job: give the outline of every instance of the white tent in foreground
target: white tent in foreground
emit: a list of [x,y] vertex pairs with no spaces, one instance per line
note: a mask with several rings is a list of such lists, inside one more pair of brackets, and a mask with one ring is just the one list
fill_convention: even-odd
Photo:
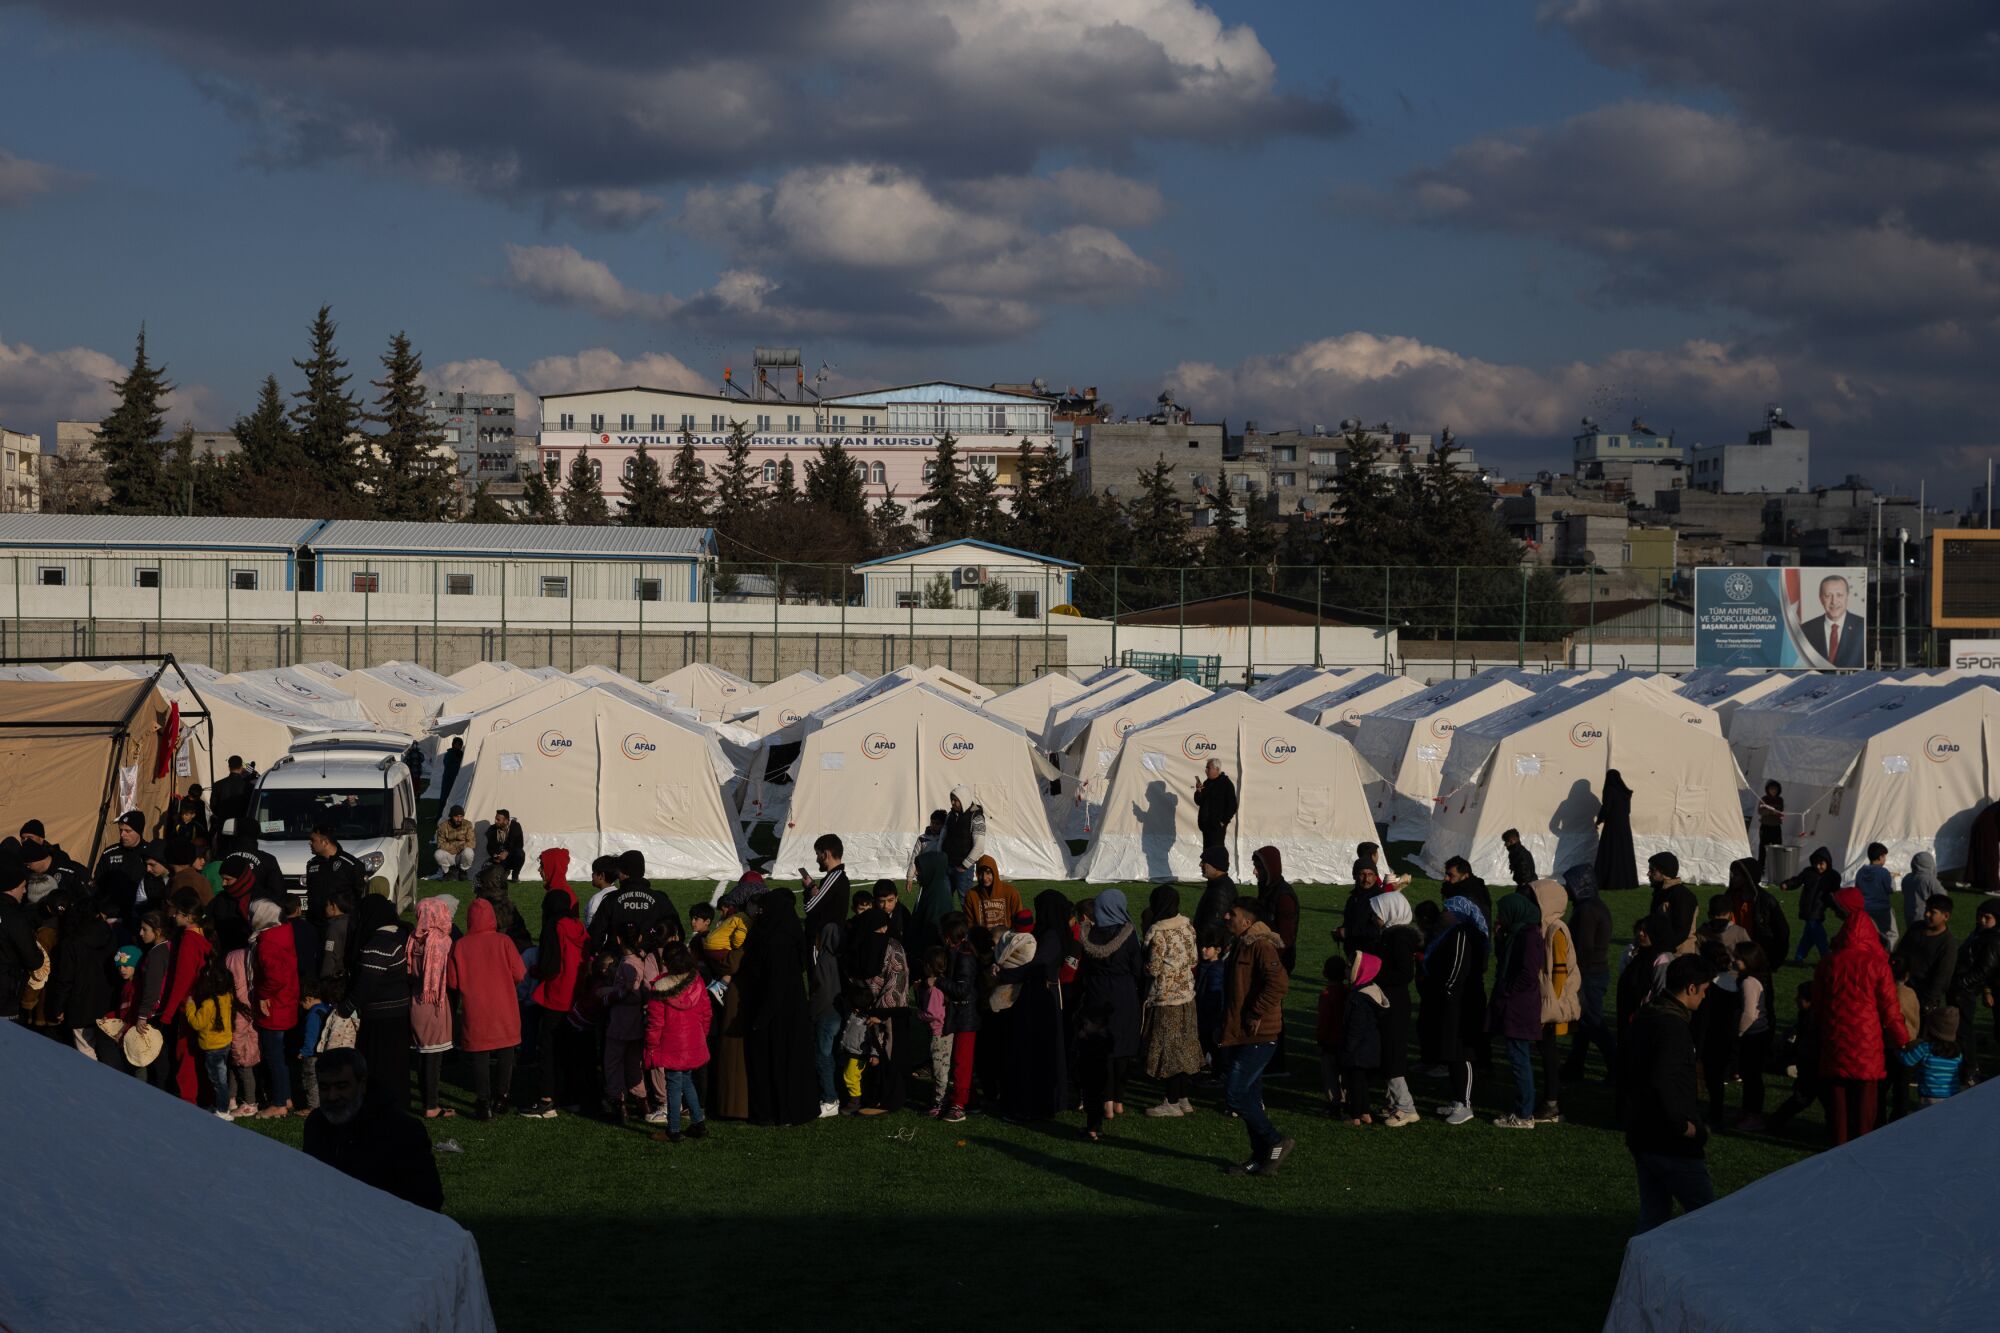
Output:
[[[1994,1125],[2000,1122],[2000,1085],[1990,1082],[1753,1182],[1710,1205],[1629,1240],[1604,1333],[1756,1333],[1795,1329],[1908,1329],[1934,1333],[1987,1333],[2000,1309],[2000,1272],[1991,1243],[2000,1175],[1993,1149]],[[1789,1262],[1774,1257],[1812,1255],[1817,1262]],[[1922,1188],[1894,1188],[1894,1183],[1918,1180]]]
[[927,681],[910,681],[828,717],[809,719],[774,867],[782,874],[813,864],[811,847],[819,835],[834,832],[843,839],[848,873],[856,879],[901,875],[907,869],[914,839],[932,810],[947,807],[951,787],[968,786],[986,815],[986,847],[1008,880],[1068,878],[1070,857],[1046,810],[1043,794],[1050,769],[1026,734]]
[[1554,876],[1595,856],[1596,825],[1606,771],[1616,768],[1633,792],[1632,833],[1639,868],[1654,852],[1672,851],[1689,883],[1726,884],[1731,861],[1751,855],[1738,798],[1740,779],[1714,713],[1630,675],[1588,680],[1565,688],[1548,689],[1457,728],[1440,777],[1441,794],[1427,840],[1416,862],[1428,875],[1439,876],[1446,858],[1463,855],[1477,874],[1493,883],[1508,883],[1503,831],[1515,827],[1543,873]]
[[1374,823],[1387,826],[1387,840],[1421,842],[1428,836],[1440,777],[1457,728],[1528,697],[1535,692],[1527,678],[1497,671],[1439,683],[1362,717],[1356,723],[1354,747],[1374,771],[1366,786]]
[[715,737],[697,722],[648,707],[642,697],[613,685],[597,685],[557,702],[485,737],[463,804],[483,835],[493,811],[505,807],[521,818],[529,863],[544,849],[563,846],[571,852],[573,865],[586,867],[595,856],[637,849],[645,854],[648,876],[697,879],[735,877],[749,858],[722,787],[733,775]]
[[1077,876],[1098,883],[1137,880],[1198,880],[1202,844],[1192,792],[1207,760],[1216,759],[1237,785],[1240,811],[1227,832],[1232,874],[1246,884],[1253,882],[1249,858],[1256,848],[1270,843],[1280,849],[1287,878],[1296,883],[1342,883],[1349,877],[1358,843],[1376,838],[1362,787],[1362,767],[1349,741],[1238,691],[1227,691],[1127,732],[1107,783],[1096,835]]
[[[0,1231],[0,1325],[15,1330],[81,1330],[123,1325],[153,1329],[318,1329],[332,1326],[430,1333],[482,1333],[495,1327],[476,1243],[457,1223],[353,1180],[290,1147],[228,1123],[8,1022],[0,1025],[0,1124],[32,1137],[42,1168],[11,1171]],[[253,1261],[180,1261],[161,1252],[162,1238],[183,1237],[190,1255],[205,1247],[189,1233],[193,1219],[211,1207],[236,1212],[265,1206],[282,1200],[284,1221],[259,1229]],[[172,1151],[149,1151],[142,1170],[118,1146],[171,1143]]]

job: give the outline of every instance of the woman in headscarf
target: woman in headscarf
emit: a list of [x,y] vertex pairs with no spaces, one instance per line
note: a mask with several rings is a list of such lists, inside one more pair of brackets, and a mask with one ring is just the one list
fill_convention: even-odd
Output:
[[871,1058],[862,1066],[858,1095],[849,1110],[865,1115],[878,1115],[900,1110],[906,1098],[907,1044],[898,1040],[900,1023],[907,1008],[910,982],[907,954],[893,934],[891,917],[880,908],[870,907],[849,921],[844,966],[852,1011],[868,1022]]
[[1385,1081],[1389,1109],[1383,1123],[1391,1129],[1417,1123],[1420,1119],[1408,1086],[1408,1046],[1411,1021],[1411,987],[1424,941],[1414,924],[1414,912],[1403,892],[1393,891],[1377,894],[1369,903],[1377,928],[1374,951],[1382,963],[1377,981],[1388,1003],[1380,1022],[1381,1052],[1380,1069]]
[[916,857],[913,874],[918,886],[918,894],[911,918],[909,936],[905,944],[911,957],[922,958],[929,948],[942,944],[942,922],[945,916],[959,909],[950,885],[949,867],[943,852],[935,846],[929,846]]
[[780,889],[765,891],[752,903],[755,914],[734,987],[742,990],[743,1059],[745,1066],[749,1119],[763,1125],[795,1125],[817,1119],[817,1083],[814,1075],[812,1038],[805,983],[809,952],[798,910],[790,890]]
[[[763,892],[761,875],[748,874],[718,902],[718,917],[702,948],[711,975],[726,982],[718,1012],[711,1030],[714,1055],[710,1075],[710,1101],[704,1105],[711,1116],[726,1119],[747,1119],[752,1115],[745,1040],[748,1034],[745,993],[741,973]],[[733,929],[734,925],[747,917],[751,922],[748,930]]]
[[269,1085],[262,1118],[282,1118],[292,1112],[291,1086],[285,1048],[288,1036],[299,1020],[299,977],[293,933],[282,921],[283,908],[273,900],[259,898],[250,903],[253,1020]]
[[1014,1120],[1049,1119],[1073,1104],[1069,1096],[1065,1029],[1060,977],[1065,955],[1076,947],[1070,932],[1071,903],[1060,891],[1046,890],[1035,898],[1034,956],[1024,964],[997,969],[996,982],[1017,986],[1007,1025],[1009,1049],[1002,1077],[1003,1114]]
[[1633,792],[1625,783],[1618,769],[1608,769],[1605,775],[1601,805],[1595,817],[1599,840],[1593,864],[1594,874],[1600,891],[1635,889],[1639,883],[1631,823]]
[[1821,1028],[1820,1071],[1829,1096],[1831,1128],[1835,1147],[1872,1130],[1876,1124],[1878,1087],[1886,1075],[1885,1036],[1899,1049],[1912,1041],[1901,1012],[1887,954],[1858,889],[1843,886],[1834,896],[1832,906],[1845,914],[1845,923],[1833,942],[1832,952],[1819,963],[1813,983],[1814,1010]]
[[1426,1011],[1437,1008],[1436,1030],[1440,1062],[1450,1082],[1450,1099],[1439,1110],[1450,1125],[1464,1124],[1471,1119],[1472,1054],[1482,1033],[1485,1007],[1484,981],[1489,926],[1477,904],[1463,895],[1445,899],[1437,933],[1424,949],[1420,986]]
[[521,1107],[519,1114],[525,1118],[554,1119],[558,1100],[567,1105],[586,1100],[586,1080],[579,1066],[587,1062],[587,1042],[567,1021],[583,985],[584,954],[589,939],[579,917],[576,895],[558,880],[549,882],[542,901],[540,934],[530,1001],[536,1008],[537,1055],[540,1086],[538,1099]]
[[420,1094],[425,1118],[433,1119],[456,1114],[439,1106],[439,1086],[443,1056],[453,1045],[452,1015],[447,984],[452,946],[451,934],[457,899],[443,894],[421,900],[417,905],[416,924],[409,941],[408,966],[412,981],[410,1021],[413,1048],[417,1054]]
[[1179,891],[1171,884],[1155,886],[1149,902],[1150,927],[1146,937],[1145,971],[1150,981],[1145,1004],[1143,1073],[1166,1086],[1163,1101],[1145,1112],[1150,1117],[1184,1116],[1191,1113],[1190,1084],[1204,1066],[1195,1001],[1193,976],[1198,957],[1197,940],[1190,920],[1179,913]]
[[1095,1140],[1105,1121],[1123,1112],[1122,1089],[1129,1062],[1139,1051],[1141,1031],[1141,995],[1147,976],[1146,961],[1122,891],[1112,887],[1099,893],[1093,901],[1091,923],[1080,938],[1081,956],[1071,1008],[1078,1014],[1080,1078],[1083,1084],[1087,1136]]
[[1917,933],[1924,920],[1924,914],[1929,900],[1932,896],[1945,894],[1945,890],[1937,874],[1935,857],[1930,851],[1915,853],[1911,860],[1911,870],[1902,880],[1904,926],[1903,933],[1906,937]]
[[411,1030],[411,978],[409,966],[408,927],[401,922],[394,904],[385,896],[370,893],[362,898],[349,942],[356,954],[349,968],[349,997],[359,1014],[357,1046],[367,1065],[372,1093],[401,1110],[407,1106],[409,1093]]
[[1535,1115],[1534,1052],[1543,1032],[1541,974],[1545,953],[1540,908],[1534,897],[1519,891],[1506,895],[1498,905],[1495,932],[1498,963],[1488,1010],[1489,1031],[1506,1039],[1515,1081],[1515,1111],[1496,1118],[1495,1125],[1504,1128],[1532,1129]]

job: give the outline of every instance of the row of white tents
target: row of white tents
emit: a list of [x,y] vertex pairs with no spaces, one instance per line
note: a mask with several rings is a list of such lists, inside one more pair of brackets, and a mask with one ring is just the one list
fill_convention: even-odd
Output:
[[[184,667],[212,718],[215,750],[189,767],[205,778],[232,752],[268,765],[305,731],[370,725],[417,736],[430,757],[456,735],[466,754],[450,790],[430,793],[481,818],[504,806],[523,820],[532,852],[561,845],[580,857],[639,847],[657,876],[727,877],[743,865],[749,826],[774,825],[781,872],[806,864],[819,833],[839,832],[854,875],[898,875],[907,867],[915,830],[961,786],[986,810],[989,847],[1009,877],[1111,881],[1194,877],[1200,848],[1192,790],[1207,759],[1216,758],[1240,788],[1230,852],[1240,875],[1256,846],[1276,845],[1299,882],[1345,881],[1360,841],[1420,842],[1419,865],[1434,875],[1454,855],[1488,878],[1505,878],[1504,830],[1516,829],[1545,872],[1591,858],[1606,771],[1617,768],[1632,790],[1635,851],[1674,850],[1691,880],[1725,882],[1730,861],[1748,855],[1752,795],[1767,777],[1785,784],[1788,842],[1831,845],[1850,874],[1870,840],[1884,841],[1898,860],[1929,849],[1946,870],[1965,863],[1972,819],[1994,796],[2000,694],[1977,678],[1943,673],[1805,675],[1700,672],[1684,680],[1634,673],[1496,671],[1426,687],[1402,675],[1298,667],[1244,690],[1217,691],[1113,667],[1082,678],[1055,672],[1001,694],[946,669],[906,667],[878,679],[801,671],[762,687],[700,662],[644,684],[597,665],[574,672],[483,662],[447,678],[408,662],[347,670],[329,662],[229,674]],[[79,663],[7,671],[78,680],[137,668]]]

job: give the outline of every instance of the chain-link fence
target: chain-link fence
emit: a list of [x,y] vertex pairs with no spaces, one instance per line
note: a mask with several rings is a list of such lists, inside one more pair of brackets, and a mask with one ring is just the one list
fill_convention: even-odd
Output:
[[[350,667],[401,658],[447,672],[486,659],[572,669],[597,662],[645,680],[702,660],[763,682],[797,671],[878,673],[908,663],[945,666],[994,686],[1020,683],[1048,670],[1114,664],[1135,653],[1193,658],[1225,684],[1301,663],[1459,676],[1487,666],[1619,666],[1681,672],[1694,666],[1693,605],[1671,567],[1569,572],[1534,566],[1083,567],[1019,556],[958,565],[893,558],[855,566],[698,560],[524,559],[345,555],[315,559],[295,553],[85,555],[55,550],[9,553],[12,589],[0,593],[0,658],[170,651],[226,671],[325,659]],[[1893,631],[1879,631],[1872,661],[1896,663]],[[1916,628],[1909,660],[1931,661],[1929,630]]]

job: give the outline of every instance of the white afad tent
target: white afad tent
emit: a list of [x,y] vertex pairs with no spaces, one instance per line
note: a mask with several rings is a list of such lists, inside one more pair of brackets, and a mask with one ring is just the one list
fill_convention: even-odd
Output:
[[1071,859],[1048,814],[1043,796],[1052,770],[1025,733],[926,681],[907,681],[856,706],[809,722],[796,766],[792,793],[774,866],[782,873],[813,865],[812,844],[823,833],[842,837],[848,874],[855,879],[902,875],[908,867],[915,837],[933,810],[947,807],[952,787],[968,787],[986,815],[985,845],[1007,879],[1067,879]]
[[697,879],[735,877],[749,858],[722,789],[733,773],[714,736],[696,722],[646,706],[642,698],[616,686],[598,685],[555,703],[485,737],[463,804],[483,835],[493,812],[504,807],[521,820],[528,861],[550,847],[568,848],[574,864],[586,865],[597,856],[636,849],[645,854],[648,876]]
[[1198,880],[1202,843],[1192,789],[1213,758],[1237,786],[1239,809],[1227,832],[1232,874],[1250,883],[1250,853],[1267,843],[1280,849],[1287,877],[1297,883],[1346,882],[1359,844],[1376,838],[1362,787],[1362,767],[1349,741],[1237,691],[1227,691],[1127,732],[1109,777],[1094,838],[1077,874],[1090,882]]
[[1866,846],[1877,841],[1888,848],[1890,863],[1901,868],[1918,852],[1933,852],[1941,871],[1967,865],[1973,819],[1994,799],[2000,758],[2000,693],[1978,676],[1915,689],[1903,683],[1881,684],[1807,714],[1775,738],[1764,765],[1764,777],[1784,784],[1787,840],[1808,849],[1826,845],[1847,884],[1866,861]]
[[1366,783],[1372,818],[1377,825],[1387,825],[1387,840],[1422,842],[1427,838],[1444,763],[1458,727],[1531,696],[1535,691],[1514,676],[1496,672],[1443,682],[1361,717],[1355,727],[1354,746],[1376,775]]
[[757,688],[743,678],[705,663],[694,662],[650,682],[653,690],[670,692],[678,706],[693,709],[703,721],[718,721],[735,710],[739,701]]
[[[2000,1309],[2000,1266],[1994,1263],[1992,1238],[2000,1178],[1993,1149],[1994,1125],[2000,1121],[2000,1082],[1989,1081],[1836,1148],[1816,1154],[1628,1241],[1604,1333],[1766,1333],[1770,1330],[1922,1330],[1926,1333],[1987,1333]],[[1787,1262],[1777,1256],[1817,1256],[1817,1262]]]
[[[245,1130],[7,1022],[0,1025],[0,1123],[33,1136],[36,1165],[16,1164],[1,1214],[0,1327],[15,1330],[83,1330],[110,1327],[301,1330],[336,1327],[419,1333],[485,1333],[495,1328],[476,1242],[457,1222],[365,1185],[276,1140]],[[187,1257],[205,1248],[195,1219],[207,1209],[243,1211],[275,1204],[283,1216],[257,1231],[254,1260],[199,1262]],[[142,1170],[120,1146],[172,1145],[146,1154]]]
[[1542,692],[1458,727],[1444,763],[1429,836],[1415,862],[1429,875],[1440,876],[1446,859],[1463,855],[1478,875],[1498,884],[1507,882],[1507,854],[1500,835],[1514,827],[1543,873],[1554,876],[1595,856],[1596,824],[1606,771],[1616,769],[1633,792],[1632,833],[1638,866],[1657,851],[1677,854],[1683,878],[1692,883],[1727,884],[1729,864],[1750,854],[1738,793],[1741,780],[1714,713],[1629,676],[1594,679]]
[[1087,687],[1061,671],[1050,671],[1033,680],[997,695],[983,705],[984,711],[1022,729],[1039,744],[1044,745],[1050,713],[1056,707],[1084,693]]

